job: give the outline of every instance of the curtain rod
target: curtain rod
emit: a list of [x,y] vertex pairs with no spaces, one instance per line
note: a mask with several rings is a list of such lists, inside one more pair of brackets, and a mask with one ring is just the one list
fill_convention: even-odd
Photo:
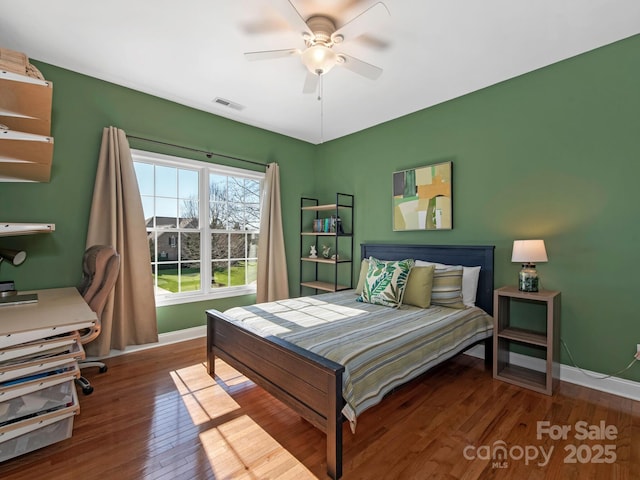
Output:
[[240,158],[218,153],[194,148],[171,143],[156,140],[138,136],[126,134],[127,138],[135,139],[144,141],[163,145],[177,148],[194,152],[206,154],[207,158],[212,158],[213,156],[244,162],[255,165],[263,167],[268,168],[268,164]]

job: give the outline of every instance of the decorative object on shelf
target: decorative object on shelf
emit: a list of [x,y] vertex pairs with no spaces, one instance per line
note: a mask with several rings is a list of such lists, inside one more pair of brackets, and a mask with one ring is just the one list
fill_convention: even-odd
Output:
[[329,219],[329,232],[332,233],[336,233],[336,217],[335,215],[331,215]]
[[535,263],[548,261],[545,245],[543,240],[517,240],[513,242],[512,258],[511,262],[517,262],[522,264],[522,268],[519,273],[519,283],[518,281],[519,290],[525,292],[537,292],[539,287],[539,277],[537,272]]
[[447,230],[453,228],[452,219],[452,163],[450,161],[393,173],[393,231],[419,230]]
[[318,232],[322,232],[323,228],[323,220],[321,219],[315,219],[313,225],[313,232],[320,233]]
[[322,254],[324,258],[330,258],[331,256],[331,247],[328,245],[322,245]]
[[39,70],[35,66],[31,64],[27,55],[23,53],[5,48],[0,48],[0,69],[21,75],[42,80],[45,79]]
[[315,245],[311,245],[310,250],[309,258],[317,258],[317,249]]

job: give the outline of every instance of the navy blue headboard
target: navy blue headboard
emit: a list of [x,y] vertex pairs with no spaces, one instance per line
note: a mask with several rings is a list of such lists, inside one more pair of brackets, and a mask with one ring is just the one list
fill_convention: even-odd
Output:
[[361,258],[365,259],[371,256],[383,260],[394,260],[411,259],[435,262],[452,265],[475,266],[481,266],[477,292],[476,305],[491,315],[493,314],[494,264],[494,246],[462,246],[381,244],[361,244]]

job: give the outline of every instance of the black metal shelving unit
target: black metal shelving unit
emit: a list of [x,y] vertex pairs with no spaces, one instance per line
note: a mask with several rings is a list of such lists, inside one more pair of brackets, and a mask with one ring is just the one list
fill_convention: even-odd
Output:
[[[354,250],[353,239],[354,211],[354,195],[342,193],[336,193],[335,203],[329,204],[320,204],[317,198],[301,197],[300,230],[300,294],[302,295],[305,288],[326,292],[334,292],[353,288],[353,276],[352,269]],[[330,240],[333,246],[335,258],[328,258],[324,257],[318,243],[322,239]],[[309,253],[310,245],[315,245],[317,252],[317,258],[310,258]],[[313,279],[305,267],[309,263],[314,264],[314,270]],[[314,228],[314,222],[322,219],[322,232]],[[318,270],[323,266],[333,267],[333,272]],[[348,267],[348,272],[344,272],[340,267],[344,265]],[[333,281],[328,281],[329,276],[333,276]],[[328,228],[324,228],[328,220]],[[340,281],[348,278],[348,281]]]

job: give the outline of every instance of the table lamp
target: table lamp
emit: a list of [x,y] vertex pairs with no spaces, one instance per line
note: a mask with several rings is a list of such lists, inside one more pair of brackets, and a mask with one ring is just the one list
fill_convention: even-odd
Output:
[[26,258],[26,251],[21,251],[6,249],[0,249],[0,264],[4,260],[9,261],[12,265],[17,266],[23,263]]
[[513,242],[512,258],[512,262],[517,262],[522,264],[522,268],[519,273],[519,290],[526,292],[538,292],[539,278],[535,267],[535,263],[548,261],[545,246],[543,240],[517,240]]
[[[26,258],[26,252],[22,251],[13,250],[7,249],[0,249],[0,264],[5,260],[11,263],[12,265],[17,266],[23,263]],[[0,283],[0,297],[5,297],[17,294],[13,281],[4,281]]]

